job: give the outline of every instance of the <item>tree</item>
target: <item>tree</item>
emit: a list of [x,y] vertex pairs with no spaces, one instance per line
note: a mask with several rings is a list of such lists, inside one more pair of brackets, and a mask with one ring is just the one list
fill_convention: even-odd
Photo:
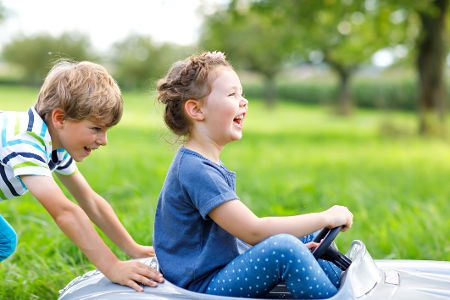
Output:
[[445,59],[447,54],[446,41],[447,36],[445,23],[449,2],[448,0],[433,0],[427,9],[418,10],[421,26],[421,31],[417,43],[417,67],[419,82],[419,106],[420,110],[419,127],[419,132],[424,135],[431,134],[441,134],[445,129],[445,116],[446,112],[445,108],[446,90],[444,79],[444,71]]
[[213,14],[206,17],[205,22],[204,29],[201,34],[200,45],[206,49],[224,51],[232,63],[236,66],[261,74],[264,79],[265,95],[266,103],[270,108],[275,104],[276,96],[275,77],[282,69],[284,64],[292,50],[293,45],[290,32],[284,27],[282,22],[279,22],[272,16],[264,14],[256,14],[247,7],[241,7],[238,1],[232,1],[226,9],[219,10]]
[[90,41],[85,35],[77,33],[64,33],[57,38],[47,34],[39,34],[28,37],[20,37],[16,38],[4,47],[3,52],[3,56],[6,62],[16,65],[23,69],[24,75],[24,79],[27,83],[34,84],[39,84],[44,78],[55,61],[60,59],[81,60],[90,60],[94,58],[90,51]]
[[181,59],[192,53],[191,48],[179,46],[167,43],[160,45],[153,42],[149,36],[139,35],[134,34],[126,38],[122,41],[115,43],[112,50],[111,59],[114,65],[114,75],[122,87],[126,89],[148,89],[154,80],[163,77],[172,63],[176,60]]
[[338,76],[339,80],[337,102],[337,111],[341,114],[350,114],[353,106],[350,88],[351,79],[360,66],[370,63],[370,59],[376,51],[397,44],[404,39],[406,20],[395,20],[392,16],[392,11],[387,2],[379,1],[299,0],[286,0],[282,1],[270,0],[252,1],[253,6],[258,8],[259,13],[269,15],[277,15],[277,19],[283,21],[285,29],[293,33],[291,37],[296,43],[296,47],[292,54],[310,61],[313,53],[316,61],[318,56],[321,61],[327,64]]
[[0,24],[6,17],[6,12],[4,7],[2,3],[0,1]]
[[301,61],[309,61],[313,52],[315,58],[320,57],[338,76],[339,80],[337,102],[338,113],[349,114],[352,110],[350,87],[351,78],[360,66],[369,63],[371,58],[376,51],[396,44],[405,39],[405,29],[408,25],[408,19],[394,18],[389,2],[383,1],[319,0],[286,0],[282,1],[272,0],[233,0],[227,10],[220,10],[207,18],[205,30],[201,40],[203,45],[212,46],[229,52],[230,56],[240,64],[263,75],[266,79],[266,84],[268,99],[273,96],[274,78],[288,60],[294,57]]
[[283,15],[287,22],[286,27],[295,32],[298,43],[297,53],[305,57],[310,53],[319,53],[323,59],[338,75],[340,83],[338,99],[340,112],[345,114],[350,111],[352,105],[349,84],[352,76],[359,66],[366,63],[377,50],[398,45],[406,46],[411,54],[416,54],[416,67],[418,76],[419,104],[419,130],[423,135],[442,131],[445,127],[444,117],[446,113],[445,108],[446,90],[443,78],[448,36],[446,23],[449,0],[427,0],[421,1],[391,0],[354,1],[350,0],[262,0],[252,1],[252,5],[259,7],[261,13]]
[[401,42],[409,48],[409,58],[414,61],[417,74],[418,107],[419,117],[418,125],[420,135],[438,135],[445,134],[446,97],[446,87],[444,77],[445,58],[448,52],[448,23],[450,16],[448,13],[449,0],[426,0],[422,1],[394,0],[390,1],[384,0],[390,4],[392,10],[401,14],[403,19],[406,19],[410,25],[407,28],[406,38]]

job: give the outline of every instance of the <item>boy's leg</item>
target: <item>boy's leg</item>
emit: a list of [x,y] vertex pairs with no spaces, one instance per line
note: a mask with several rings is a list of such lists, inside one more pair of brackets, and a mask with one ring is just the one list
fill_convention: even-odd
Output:
[[291,293],[297,298],[327,298],[333,296],[337,290],[304,244],[294,236],[286,234],[282,234],[273,236],[258,244],[236,258],[226,266],[213,278],[208,287],[206,292],[209,294],[243,297],[260,297],[265,295],[275,286],[279,283],[284,282]]
[[8,222],[0,215],[0,262],[4,260],[10,256],[15,250],[17,246],[17,238],[16,234],[14,230]]

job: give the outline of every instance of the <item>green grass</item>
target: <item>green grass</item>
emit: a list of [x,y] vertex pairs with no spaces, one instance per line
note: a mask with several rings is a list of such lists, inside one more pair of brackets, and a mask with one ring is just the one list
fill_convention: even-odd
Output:
[[[280,104],[275,111],[268,111],[259,103],[250,102],[250,112],[246,121],[243,140],[227,145],[221,160],[231,169],[237,172],[237,191],[243,201],[259,216],[298,214],[323,210],[335,204],[347,205],[354,213],[354,227],[337,238],[340,249],[347,249],[353,239],[363,240],[374,258],[396,258],[450,260],[450,226],[449,222],[450,176],[450,143],[445,140],[419,138],[415,136],[416,116],[412,114],[359,111],[351,118],[344,119],[332,116],[326,109],[288,104]],[[171,160],[178,146],[162,122],[162,109],[154,104],[152,95],[128,93],[125,97],[125,113],[122,121],[110,131],[108,146],[92,154],[79,168],[94,188],[108,199],[128,230],[139,243],[152,244],[153,217],[159,192]],[[0,212],[15,228],[19,237],[19,247],[14,256],[0,264],[0,299],[54,299],[62,288],[73,278],[93,268],[83,255],[57,227],[43,208],[29,195],[0,203]],[[0,87],[0,110],[26,110],[34,101],[38,90]],[[119,250],[108,242],[118,256],[126,258]]]

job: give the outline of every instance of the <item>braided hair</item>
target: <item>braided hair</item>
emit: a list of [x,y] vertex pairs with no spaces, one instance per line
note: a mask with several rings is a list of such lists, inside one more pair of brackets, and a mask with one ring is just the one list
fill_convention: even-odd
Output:
[[190,131],[191,124],[184,111],[184,105],[187,100],[192,99],[200,100],[209,95],[211,91],[209,80],[212,72],[219,66],[232,67],[227,61],[225,55],[221,52],[205,52],[175,63],[164,78],[159,80],[157,84],[158,101],[165,105],[164,120],[167,126],[178,136],[188,136]]

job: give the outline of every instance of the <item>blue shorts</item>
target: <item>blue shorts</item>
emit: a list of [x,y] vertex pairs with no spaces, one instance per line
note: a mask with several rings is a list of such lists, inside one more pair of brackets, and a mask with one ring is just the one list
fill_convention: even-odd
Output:
[[17,237],[16,233],[9,223],[0,215],[0,262],[4,260],[13,254],[17,246]]

